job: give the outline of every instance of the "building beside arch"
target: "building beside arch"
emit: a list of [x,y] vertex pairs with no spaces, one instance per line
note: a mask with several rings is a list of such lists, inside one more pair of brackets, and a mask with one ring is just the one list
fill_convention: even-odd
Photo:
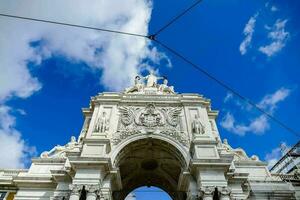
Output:
[[[198,199],[209,200],[219,199],[223,200],[262,199],[295,199],[295,190],[292,185],[272,176],[267,168],[267,164],[259,160],[257,156],[249,157],[243,149],[239,148],[235,149],[230,146],[226,139],[222,141],[215,121],[219,111],[212,110],[210,100],[205,98],[201,95],[188,93],[177,94],[164,77],[157,77],[153,72],[145,77],[136,77],[134,85],[123,92],[105,92],[92,97],[89,107],[83,109],[84,120],[82,129],[77,139],[73,136],[68,144],[61,146],[57,145],[53,149],[43,152],[39,158],[33,158],[30,168],[25,170],[0,170],[0,199],[31,200],[68,200],[123,200],[133,190],[141,186],[155,186],[164,190],[175,200],[194,200]],[[159,79],[165,79],[161,84]]]

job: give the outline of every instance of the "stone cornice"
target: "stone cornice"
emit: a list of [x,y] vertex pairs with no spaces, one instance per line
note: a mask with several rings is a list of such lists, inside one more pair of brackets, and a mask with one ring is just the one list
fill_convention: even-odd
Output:
[[237,167],[244,167],[248,168],[260,166],[262,167],[266,167],[267,165],[267,163],[265,162],[260,161],[248,160],[236,160],[238,161],[234,161],[234,165]]
[[32,163],[37,163],[51,165],[64,164],[66,160],[66,158],[40,158],[36,157],[38,158],[34,158],[30,159],[32,160]]
[[190,162],[190,166],[197,167],[205,167],[215,168],[213,167],[220,168],[226,168],[226,169],[230,167],[231,162],[232,161],[228,159],[224,159],[220,158],[222,159],[192,159]]
[[112,169],[111,160],[110,158],[105,158],[87,157],[69,157],[69,160],[72,167],[73,168],[77,169],[78,168],[86,168],[84,169],[90,168],[95,169],[99,168],[100,170],[104,165],[105,169],[110,171]]
[[53,177],[50,175],[27,175],[25,176],[19,176],[14,178],[13,182],[19,187],[23,187],[32,188],[32,187],[37,188],[54,188],[56,187],[56,183],[53,181]]

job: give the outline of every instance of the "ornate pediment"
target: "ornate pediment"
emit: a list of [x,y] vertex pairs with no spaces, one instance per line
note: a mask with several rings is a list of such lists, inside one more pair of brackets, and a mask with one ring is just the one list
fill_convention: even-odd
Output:
[[119,120],[118,129],[114,136],[113,140],[114,144],[117,144],[124,139],[132,135],[139,134],[144,134],[148,133],[157,134],[162,134],[172,138],[176,140],[185,145],[187,144],[186,134],[182,132],[180,117],[182,111],[182,107],[166,107],[158,108],[153,104],[151,103],[146,105],[146,107],[137,107],[129,106],[119,107],[120,116]]

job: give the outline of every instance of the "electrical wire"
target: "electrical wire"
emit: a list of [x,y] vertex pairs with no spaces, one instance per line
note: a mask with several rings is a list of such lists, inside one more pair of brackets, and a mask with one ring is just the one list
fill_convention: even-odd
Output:
[[33,18],[25,17],[21,16],[11,15],[0,13],[0,16],[12,18],[26,20],[34,21],[38,22],[54,24],[59,25],[67,26],[71,27],[82,28],[99,31],[113,33],[126,35],[140,37],[147,38],[147,36],[145,35],[133,33],[120,31],[108,29],[94,27],[81,25],[73,24],[62,22],[60,22],[48,20]]
[[198,0],[191,6],[172,20],[163,27],[157,32],[151,35],[145,35],[139,34],[120,31],[93,27],[80,25],[61,22],[46,20],[34,18],[25,17],[21,16],[11,15],[0,13],[0,16],[19,19],[27,20],[46,23],[61,25],[72,27],[89,29],[92,30],[101,31],[111,33],[126,35],[138,37],[148,39],[155,42],[170,52],[190,65],[200,72],[208,77],[227,90],[247,103],[255,108],[270,119],[288,131],[294,134],[300,138],[300,133],[289,127],[289,126],[282,122],[271,114],[267,112],[252,101],[241,94],[229,86],[225,83],[209,73],[206,70],[195,64],[187,58],[173,49],[167,45],[156,39],[156,35],[165,29],[186,13],[202,1]]
[[162,32],[163,31],[168,27],[175,22],[180,18],[183,16],[193,8],[199,4],[199,3],[203,1],[201,0],[196,0],[191,6],[186,9],[176,16],[162,27],[157,31],[153,34],[151,35],[155,36]]
[[285,129],[294,134],[298,137],[300,137],[300,133],[291,128],[284,123],[279,120],[271,114],[266,111],[260,107],[255,103],[249,99],[242,95],[231,87],[229,86],[225,83],[214,76],[204,69],[200,67],[201,66],[195,64],[187,58],[173,49],[166,45],[160,41],[154,38],[155,39],[151,39],[154,41],[162,47],[164,48],[176,56],[190,65],[200,72],[205,75],[209,78],[214,81],[221,86],[239,98],[255,108],[270,119],[274,121],[274,122],[278,124]]

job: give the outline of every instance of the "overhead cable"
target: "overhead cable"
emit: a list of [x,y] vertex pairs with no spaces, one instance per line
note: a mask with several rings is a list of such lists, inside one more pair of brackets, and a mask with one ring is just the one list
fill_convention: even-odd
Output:
[[172,24],[176,21],[183,16],[193,8],[197,6],[201,1],[202,3],[202,0],[196,0],[191,6],[184,10],[179,14],[176,16],[162,27],[157,31],[153,34],[151,35],[155,36],[162,32],[163,31]]
[[34,21],[39,22],[54,24],[59,25],[74,27],[78,28],[82,28],[99,31],[113,33],[126,35],[140,37],[146,38],[147,36],[145,35],[133,33],[121,31],[114,30],[101,28],[94,27],[81,25],[67,23],[63,22],[59,22],[55,21],[41,19],[33,18],[26,17],[13,15],[4,14],[0,13],[0,16],[12,18],[26,20]]
[[[252,106],[272,120],[288,131],[294,134],[300,138],[300,133],[289,127],[289,126],[282,122],[271,114],[267,112],[252,101],[241,94],[229,86],[225,83],[209,73],[206,70],[195,64],[187,58],[175,50],[155,38],[156,34],[150,35],[145,35],[133,33],[114,30],[108,29],[99,28],[87,26],[73,24],[61,22],[33,18],[4,14],[0,13],[0,16],[19,19],[34,21],[53,24],[62,25],[71,27],[82,28],[99,31],[105,32],[125,35],[138,37],[143,38],[147,38],[155,42],[170,52],[190,65],[200,72],[205,75],[236,96],[247,103]],[[160,32],[177,20],[177,19],[185,14],[189,10],[193,7],[197,5],[201,0],[199,0],[189,8],[175,18],[165,26],[161,29],[160,29],[158,33]]]
[[211,74],[207,71],[194,63],[184,56],[172,48],[171,48],[160,41],[156,39],[153,39],[153,41],[154,41],[162,47],[170,52],[196,69],[209,78],[217,83],[231,93],[247,103],[255,108],[263,114],[278,124],[285,129],[294,134],[298,137],[300,137],[300,133],[299,133],[275,117],[274,116],[263,109],[255,103],[249,99],[242,95],[231,87]]

